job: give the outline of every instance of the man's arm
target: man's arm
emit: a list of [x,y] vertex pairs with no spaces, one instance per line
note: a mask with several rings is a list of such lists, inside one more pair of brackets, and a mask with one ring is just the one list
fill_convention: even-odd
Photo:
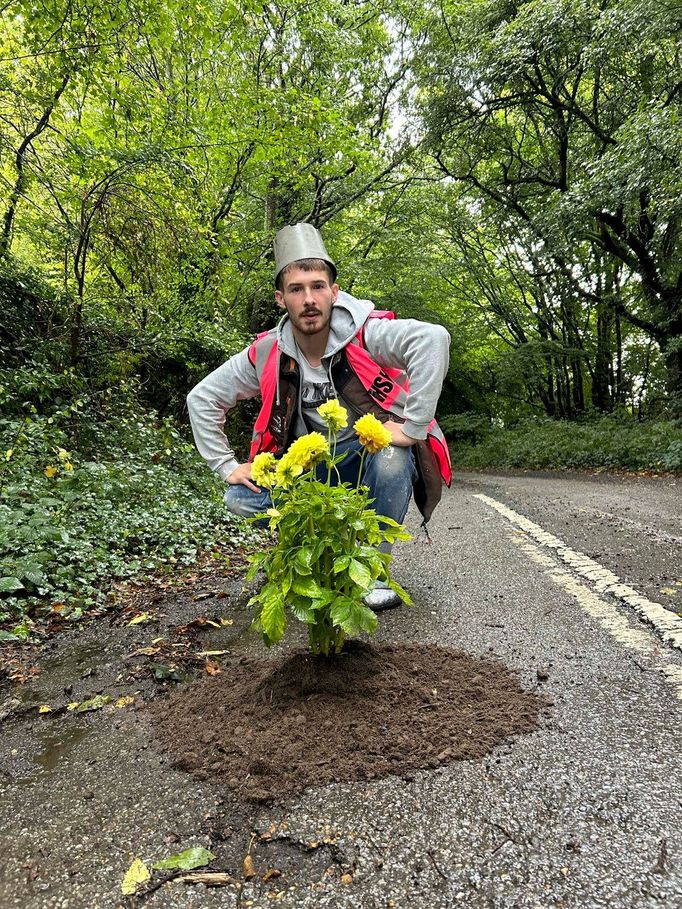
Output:
[[193,434],[198,451],[213,470],[225,481],[240,466],[224,432],[225,415],[238,401],[254,397],[260,393],[256,372],[248,357],[247,348],[220,366],[194,387],[188,396],[187,403]]
[[394,444],[409,444],[409,440],[426,439],[428,425],[434,417],[443,382],[448,370],[450,337],[446,329],[441,326],[412,319],[400,319],[392,320],[376,318],[368,320],[365,326],[364,338],[368,353],[379,365],[404,370],[409,378],[409,390],[404,415],[406,423],[398,425],[407,440],[394,439]]

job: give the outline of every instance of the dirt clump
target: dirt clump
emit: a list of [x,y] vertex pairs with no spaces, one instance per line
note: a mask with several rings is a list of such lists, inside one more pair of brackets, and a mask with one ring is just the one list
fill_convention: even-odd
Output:
[[326,658],[299,651],[274,661],[246,658],[223,664],[222,673],[199,680],[148,706],[161,749],[168,754],[174,766],[204,779],[213,776],[252,801],[284,798],[311,786],[405,774],[420,768],[433,768],[451,761],[480,758],[509,736],[534,730],[546,702],[540,695],[522,689],[515,675],[501,663],[426,644],[372,645],[353,641],[338,657]]

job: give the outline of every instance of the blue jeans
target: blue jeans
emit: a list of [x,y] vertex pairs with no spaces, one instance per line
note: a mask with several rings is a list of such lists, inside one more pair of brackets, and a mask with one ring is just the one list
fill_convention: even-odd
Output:
[[[400,523],[404,520],[412,493],[412,483],[417,473],[412,448],[391,445],[374,455],[366,455],[363,465],[361,483],[369,487],[369,496],[375,500],[371,505],[377,514],[389,517]],[[223,497],[228,510],[241,516],[250,517],[263,512],[272,505],[270,493],[264,489],[258,494],[243,485],[229,485]],[[362,447],[358,439],[352,438],[337,445],[336,454],[347,453],[337,468],[342,482],[357,483]],[[332,471],[332,483],[337,484],[336,474]],[[383,543],[380,549],[389,551],[390,547]],[[326,467],[320,475],[326,479]]]

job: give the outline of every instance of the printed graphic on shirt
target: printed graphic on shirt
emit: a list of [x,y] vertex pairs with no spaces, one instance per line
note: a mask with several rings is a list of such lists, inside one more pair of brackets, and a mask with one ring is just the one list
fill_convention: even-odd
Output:
[[313,410],[334,397],[334,390],[331,382],[327,381],[322,383],[304,382],[301,392],[301,405],[304,410]]

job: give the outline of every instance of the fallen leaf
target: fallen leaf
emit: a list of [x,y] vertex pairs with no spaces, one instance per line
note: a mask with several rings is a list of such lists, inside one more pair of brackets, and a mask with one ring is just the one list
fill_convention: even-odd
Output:
[[100,709],[112,701],[112,697],[108,695],[97,695],[94,697],[81,702],[72,702],[67,706],[67,710],[78,713],[97,710]]
[[117,699],[113,705],[117,708],[122,708],[130,705],[134,703],[135,699],[132,695],[125,695],[127,696],[122,696]]
[[174,870],[176,869],[189,871],[199,867],[207,866],[215,857],[213,853],[203,847],[191,847],[178,854],[173,855],[157,862],[152,865],[153,869],[164,870]]
[[345,885],[350,885],[353,881],[352,875],[348,873],[344,873],[340,878],[340,882]]
[[219,666],[215,662],[207,661],[205,665],[205,669],[207,674],[212,675],[216,674],[220,674],[222,671]]
[[53,711],[53,709],[50,705],[46,704],[44,704],[39,706],[38,711],[39,714],[45,714],[49,713]]
[[275,868],[271,868],[263,875],[262,879],[265,883],[273,879],[278,878],[282,875],[282,870]]
[[256,872],[253,860],[251,856],[247,855],[243,861],[243,874],[246,881],[250,880],[256,876]]
[[152,663],[151,666],[154,676],[157,680],[164,681],[183,682],[187,677],[186,673],[174,667],[165,666],[161,664]]
[[140,859],[135,858],[125,875],[121,887],[123,895],[131,895],[135,894],[141,884],[145,883],[150,877],[150,872],[144,863]]
[[665,587],[660,589],[660,593],[670,596],[676,595],[677,591],[673,588],[669,587]]
[[234,619],[221,618],[220,621],[220,625],[223,626],[232,626],[234,623]]
[[135,616],[135,617],[126,623],[128,627],[138,625],[152,620],[155,617],[145,611]]

